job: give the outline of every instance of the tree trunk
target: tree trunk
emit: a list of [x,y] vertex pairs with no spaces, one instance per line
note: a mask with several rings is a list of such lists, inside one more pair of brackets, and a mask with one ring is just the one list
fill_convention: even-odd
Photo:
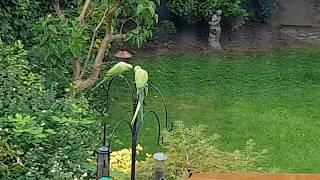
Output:
[[60,0],[54,0],[54,7],[56,12],[58,16],[61,20],[65,20],[65,17],[60,8]]
[[[99,76],[102,67],[104,56],[105,58],[105,53],[108,46],[113,40],[112,34],[106,33],[104,38],[101,43],[100,47],[96,56],[96,57],[90,76],[85,80],[80,79],[82,78],[76,78],[74,79],[74,83],[75,87],[79,90],[83,90],[88,88],[92,86],[97,80]],[[80,74],[77,75],[80,76]]]

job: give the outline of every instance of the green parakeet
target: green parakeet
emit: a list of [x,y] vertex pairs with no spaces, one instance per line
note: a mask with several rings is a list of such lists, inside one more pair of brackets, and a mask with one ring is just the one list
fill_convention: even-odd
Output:
[[113,77],[122,75],[125,71],[131,70],[133,67],[132,65],[124,62],[120,62],[118,63],[108,70],[108,71],[106,75],[106,76],[110,78]]
[[107,80],[117,76],[121,76],[124,72],[132,69],[133,67],[132,65],[124,62],[120,62],[116,64],[113,67],[108,70],[103,80],[96,85],[93,89],[93,90],[99,86]]
[[136,109],[131,123],[133,124],[140,110],[140,118],[143,122],[143,110],[144,112],[143,105],[145,95],[147,95],[148,91],[148,75],[147,71],[146,71],[139,66],[135,66],[134,70],[135,74],[135,80],[137,92],[138,100],[138,104]]

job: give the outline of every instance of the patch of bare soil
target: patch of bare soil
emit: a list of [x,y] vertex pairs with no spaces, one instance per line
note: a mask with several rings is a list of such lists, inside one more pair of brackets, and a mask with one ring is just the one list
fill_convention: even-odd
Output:
[[[235,30],[223,30],[220,42],[224,52],[233,53],[265,52],[274,50],[279,49],[287,48],[292,46],[301,45],[302,42],[284,32],[281,28],[273,27],[269,24],[253,23],[242,26]],[[137,56],[159,56],[169,54],[192,53],[209,53],[214,52],[208,48],[207,38],[208,34],[199,36],[193,31],[178,32],[173,38],[171,43],[164,44],[151,42],[144,45],[144,47],[137,51]]]

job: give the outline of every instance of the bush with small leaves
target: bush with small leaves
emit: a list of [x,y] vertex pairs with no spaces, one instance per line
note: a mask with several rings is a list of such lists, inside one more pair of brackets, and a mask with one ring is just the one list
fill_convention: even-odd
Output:
[[[0,178],[6,176],[16,169],[22,168],[22,164],[20,160],[19,153],[20,152],[16,150],[11,146],[10,146],[6,140],[0,139]],[[4,129],[0,129],[0,131],[4,131]]]
[[[171,132],[164,132],[164,150],[169,159],[165,162],[166,174],[166,179],[170,180],[174,180],[188,177],[190,172],[255,172],[262,171],[258,164],[259,161],[266,152],[266,150],[258,151],[254,149],[255,144],[252,139],[247,142],[243,149],[230,152],[219,150],[216,145],[217,140],[219,136],[218,135],[208,136],[204,133],[204,126],[197,126],[190,128],[186,127],[182,122],[176,122],[174,130]],[[154,164],[153,160],[149,159],[138,164],[138,177],[143,180],[152,179]]]
[[32,72],[33,65],[29,64],[26,60],[26,52],[20,42],[10,45],[0,43],[0,66],[2,70],[0,73],[0,82],[1,86],[0,93],[0,104],[2,111],[0,113],[0,139],[5,138],[8,145],[4,151],[11,153],[11,146],[18,153],[20,168],[9,168],[16,165],[15,155],[11,159],[1,156],[0,158],[5,158],[6,166],[10,169],[10,173],[2,174],[0,178],[10,180],[19,177],[26,177],[26,179],[52,179],[58,177],[63,179],[67,178],[78,178],[85,175],[89,177],[94,175],[96,165],[87,159],[93,159],[93,152],[96,147],[99,137],[99,121],[98,121],[100,114],[90,108],[88,102],[84,97],[80,97],[73,99],[57,97],[54,83],[50,89],[46,89],[43,84],[43,78],[41,73]]
[[240,26],[244,23],[246,19],[247,13],[241,6],[241,0],[232,0],[228,1],[222,0],[189,0],[188,2],[181,0],[168,0],[168,7],[173,13],[191,23],[199,22],[204,20],[208,21],[217,10],[222,10],[223,12],[224,21],[230,23],[234,27]]

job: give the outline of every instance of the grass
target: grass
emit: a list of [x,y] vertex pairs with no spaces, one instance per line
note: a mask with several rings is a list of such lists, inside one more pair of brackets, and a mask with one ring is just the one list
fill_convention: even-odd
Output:
[[[242,148],[248,139],[254,139],[258,149],[268,149],[269,153],[263,160],[263,166],[270,169],[275,167],[284,172],[302,172],[307,173],[320,172],[320,155],[319,151],[320,143],[320,53],[316,51],[295,50],[251,55],[222,55],[218,56],[202,55],[176,55],[141,59],[136,62],[149,71],[151,81],[158,85],[164,94],[169,110],[169,117],[171,121],[180,120],[189,126],[201,124],[207,125],[207,134],[217,133],[221,136],[219,147],[226,150],[232,150]],[[140,135],[140,143],[150,152],[157,150],[155,143],[155,126],[151,123],[152,119],[146,119]],[[111,112],[111,120],[123,118],[131,111],[125,100],[129,100],[122,91],[116,90],[114,95],[116,102]],[[151,92],[147,98],[147,108],[158,110],[163,118],[163,114],[159,97]],[[126,147],[129,143],[125,129],[119,130]]]

